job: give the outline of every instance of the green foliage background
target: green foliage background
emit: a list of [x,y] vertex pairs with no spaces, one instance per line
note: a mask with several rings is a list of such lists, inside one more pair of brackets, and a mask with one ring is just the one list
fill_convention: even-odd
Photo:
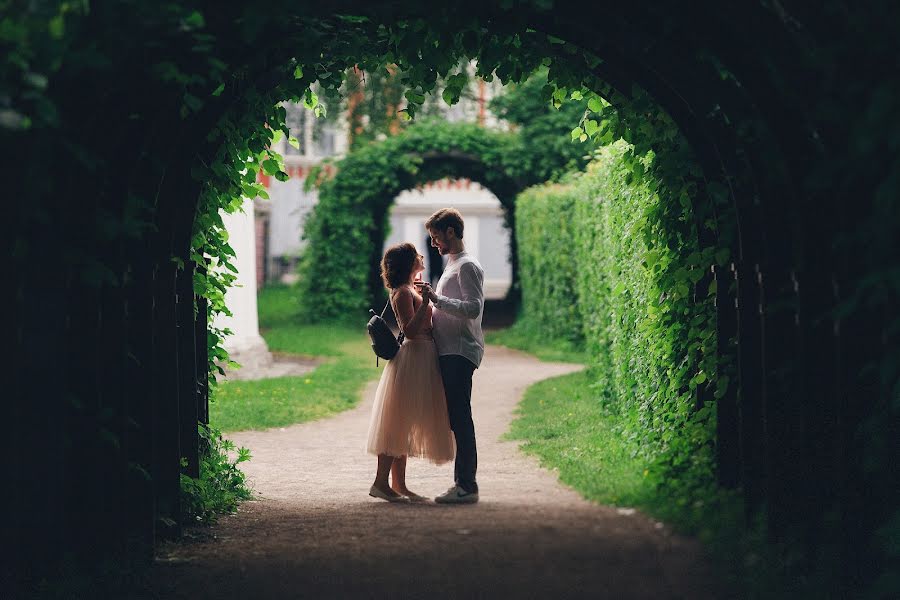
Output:
[[579,249],[573,242],[578,225],[572,221],[576,198],[570,192],[571,186],[556,184],[545,184],[540,186],[529,188],[517,197],[517,233],[522,297],[522,311],[515,325],[518,330],[527,329],[537,338],[544,338],[576,348],[584,344],[583,314],[578,300],[577,282],[578,270],[586,267],[588,262],[594,260],[589,249]]
[[569,100],[556,107],[551,104],[548,97],[552,86],[548,81],[549,71],[543,66],[523,82],[510,84],[490,102],[490,109],[499,117],[512,125],[516,134],[511,150],[515,160],[510,162],[509,169],[518,176],[537,182],[558,180],[567,173],[583,170],[589,160],[592,150],[600,144],[594,139],[581,143],[572,143],[570,133],[575,125],[579,123],[589,110],[587,97]]
[[204,450],[201,455],[199,478],[193,478],[181,473],[181,515],[182,523],[198,523],[209,524],[215,521],[218,515],[235,511],[239,502],[252,498],[252,492],[246,481],[246,476],[237,465],[251,459],[250,451],[244,447],[238,448],[229,440],[224,439],[219,429],[200,426],[198,429]]
[[[664,210],[649,174],[636,177],[626,158],[635,150],[623,140],[600,149],[585,173],[569,184],[547,184],[526,190],[517,198],[517,230],[520,254],[523,320],[536,339],[562,338],[585,349],[591,384],[608,409],[619,415],[625,424],[622,434],[636,443],[652,466],[649,475],[680,508],[696,509],[698,520],[706,503],[715,498],[715,402],[701,400],[701,388],[707,388],[707,398],[722,397],[729,382],[717,355],[713,288],[703,279],[711,264],[728,256],[714,247],[700,248],[697,236],[674,235],[666,221],[693,223],[690,204],[673,211]],[[656,155],[649,153],[638,164],[651,171]]]

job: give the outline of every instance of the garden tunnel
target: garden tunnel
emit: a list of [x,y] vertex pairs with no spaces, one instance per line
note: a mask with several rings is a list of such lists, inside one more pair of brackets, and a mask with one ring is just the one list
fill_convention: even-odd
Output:
[[[264,121],[277,122],[276,104],[357,64],[369,68],[392,61],[422,90],[465,56],[505,80],[521,78],[543,62],[559,87],[586,85],[612,102],[635,149],[689,155],[692,162],[664,162],[661,181],[688,174],[698,182],[693,208],[704,243],[726,244],[732,255],[725,265],[705,265],[718,283],[717,326],[720,349],[735,355],[734,383],[718,402],[719,483],[743,494],[749,515],[766,513],[772,536],[790,532],[810,547],[836,542],[848,581],[858,581],[876,553],[869,540],[890,518],[897,501],[896,426],[898,232],[896,151],[898,92],[869,65],[890,64],[896,44],[884,23],[898,23],[898,6],[887,1],[847,10],[745,2],[725,8],[709,1],[687,5],[509,3],[508,9],[474,2],[445,8],[408,2],[316,3],[275,1],[264,12],[251,5],[171,3],[163,10],[134,1],[92,6],[89,14],[50,3],[12,18],[23,35],[5,44],[3,138],[19,159],[3,161],[7,181],[17,181],[10,241],[13,299],[9,450],[8,510],[17,559],[6,567],[23,572],[65,559],[122,552],[148,557],[157,539],[178,532],[180,459],[196,469],[198,407],[203,407],[207,366],[204,312],[195,317],[192,286],[198,239],[210,230],[225,196],[239,192],[243,156],[265,147]],[[653,148],[661,109],[676,123],[685,143]]]

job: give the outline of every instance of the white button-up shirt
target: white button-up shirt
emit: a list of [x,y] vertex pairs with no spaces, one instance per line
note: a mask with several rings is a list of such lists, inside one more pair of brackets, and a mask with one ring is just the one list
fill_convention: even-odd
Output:
[[484,337],[482,329],[482,321],[484,302],[483,284],[484,272],[479,262],[464,251],[457,254],[450,254],[448,262],[435,289],[437,300],[433,303],[434,307],[432,321],[434,338],[439,355],[460,355],[471,361],[476,367],[480,366],[484,351]]

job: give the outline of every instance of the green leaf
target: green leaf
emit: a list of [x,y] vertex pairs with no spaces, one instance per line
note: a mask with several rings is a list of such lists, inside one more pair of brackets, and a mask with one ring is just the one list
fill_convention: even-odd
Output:
[[187,27],[194,29],[203,28],[205,25],[205,20],[201,12],[195,10],[184,19],[183,22]]
[[262,162],[262,167],[265,174],[271,176],[275,175],[280,169],[279,165],[277,161],[273,159],[268,159]]
[[43,90],[47,87],[48,79],[45,75],[39,73],[29,72],[24,75],[23,79],[31,86],[39,90]]
[[302,67],[299,65],[295,67],[294,72],[294,78],[297,79],[302,79],[303,77],[303,71]]
[[442,98],[447,105],[455,105],[459,100],[460,95],[458,91],[447,87],[442,93]]
[[588,104],[588,108],[592,111],[598,113],[602,111],[603,108],[600,97],[594,96],[589,99]]
[[217,97],[221,95],[225,88],[225,83],[223,82],[212,92],[212,96]]
[[730,381],[729,377],[727,375],[723,375],[718,378],[716,385],[716,389],[714,395],[715,399],[720,399],[724,397],[727,392]]
[[421,93],[414,90],[408,90],[404,93],[404,97],[411,103],[420,105],[424,103],[425,99],[425,95]]
[[304,95],[304,99],[303,103],[306,108],[312,110],[317,106],[319,101],[317,96],[311,89],[307,89]]
[[63,16],[60,14],[51,18],[48,23],[48,30],[51,36],[55,39],[61,39],[65,34],[65,25]]

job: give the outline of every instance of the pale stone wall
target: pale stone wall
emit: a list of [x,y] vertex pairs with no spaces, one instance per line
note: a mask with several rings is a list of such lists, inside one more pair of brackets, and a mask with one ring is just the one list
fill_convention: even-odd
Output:
[[235,361],[245,365],[251,366],[272,361],[267,348],[259,332],[256,277],[256,245],[253,202],[245,200],[244,211],[231,214],[222,214],[223,221],[229,236],[228,244],[236,251],[232,263],[238,271],[236,283],[226,292],[225,303],[233,316],[219,315],[215,322],[216,327],[232,329],[233,335],[227,337],[224,344],[226,349]]
[[412,242],[426,258],[426,274],[432,270],[427,252],[425,222],[431,214],[440,208],[449,207],[457,208],[463,216],[465,225],[464,236],[466,250],[479,260],[485,271],[485,298],[490,299],[503,299],[508,291],[512,281],[512,270],[509,258],[509,233],[504,224],[505,216],[502,206],[494,194],[477,183],[467,180],[442,180],[425,186],[420,190],[406,190],[399,195],[391,208],[390,216],[391,230],[385,241],[385,247],[400,242]]

